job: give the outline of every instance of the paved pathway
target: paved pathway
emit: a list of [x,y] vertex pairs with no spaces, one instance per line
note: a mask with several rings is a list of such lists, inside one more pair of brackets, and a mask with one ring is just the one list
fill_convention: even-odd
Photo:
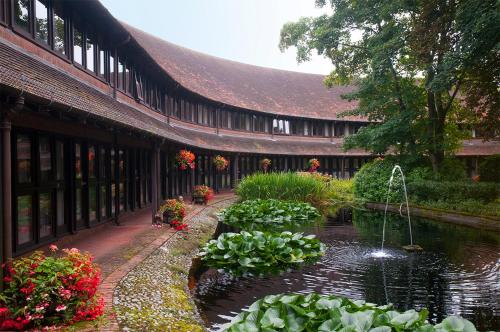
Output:
[[[53,243],[60,248],[77,248],[83,251],[89,251],[94,257],[96,263],[101,267],[103,280],[100,286],[100,290],[103,295],[106,305],[106,311],[111,312],[114,289],[120,280],[134,267],[169,239],[175,232],[171,227],[156,228],[151,226],[151,211],[148,207],[120,218],[120,226],[110,222],[101,226],[81,231],[76,234],[65,237]],[[187,223],[203,210],[205,206],[188,204],[188,212],[185,219]],[[233,198],[235,194],[229,193],[218,194],[208,205]],[[117,322],[111,317],[109,323],[100,331],[119,331]]]

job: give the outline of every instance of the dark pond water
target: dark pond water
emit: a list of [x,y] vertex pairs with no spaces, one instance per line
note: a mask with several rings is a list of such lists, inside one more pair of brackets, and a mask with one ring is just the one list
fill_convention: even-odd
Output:
[[430,312],[430,320],[435,323],[447,315],[456,314],[471,320],[479,330],[500,330],[500,236],[491,233],[422,219],[412,219],[414,242],[423,247],[425,252],[407,253],[400,248],[410,242],[407,221],[398,215],[389,216],[386,234],[386,248],[393,258],[375,258],[369,255],[380,247],[382,233],[383,213],[357,210],[341,210],[335,218],[331,218],[323,224],[308,228],[303,232],[316,234],[328,247],[325,256],[315,264],[275,276],[233,279],[229,275],[210,269],[202,274],[194,291],[198,307],[207,324],[215,331],[230,318],[258,299],[266,295],[288,292],[305,293],[314,292],[347,296],[380,304],[393,303],[398,310],[427,308]]

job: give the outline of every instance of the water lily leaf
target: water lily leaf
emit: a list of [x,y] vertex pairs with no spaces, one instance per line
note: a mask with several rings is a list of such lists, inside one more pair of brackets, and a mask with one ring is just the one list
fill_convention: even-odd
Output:
[[285,324],[284,320],[280,318],[280,314],[279,309],[275,308],[269,308],[264,314],[262,317],[261,321],[260,321],[262,328],[282,328],[286,325]]
[[332,299],[322,298],[316,302],[316,308],[320,310],[326,310],[340,307],[341,303],[341,301],[337,299]]
[[325,332],[337,331],[341,324],[340,320],[330,319],[324,322],[319,326],[318,331]]

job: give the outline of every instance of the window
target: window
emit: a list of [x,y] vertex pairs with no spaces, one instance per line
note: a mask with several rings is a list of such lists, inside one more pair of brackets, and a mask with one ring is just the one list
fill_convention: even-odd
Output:
[[89,38],[87,38],[86,43],[86,68],[91,71],[94,72],[95,72],[94,52],[95,47],[93,41]]
[[17,244],[20,245],[33,241],[33,222],[32,224],[33,213],[32,204],[33,204],[31,195],[17,196]]
[[115,86],[115,58],[111,53],[109,56],[109,83],[111,83],[111,86]]
[[27,32],[30,32],[30,23],[32,18],[30,14],[30,0],[15,0],[14,3],[14,21],[16,25]]
[[17,171],[18,183],[30,183],[32,179],[31,178],[31,139],[26,135],[19,135],[16,142],[17,148]]
[[66,56],[66,22],[63,14],[61,8],[56,4],[60,3],[55,3],[54,7],[53,26],[54,50]]
[[0,22],[6,22],[6,4],[6,0],[0,0]]
[[41,193],[39,196],[39,222],[40,228],[39,230],[40,238],[44,238],[52,235],[53,231],[53,224],[52,199],[52,195],[49,191],[49,193]]
[[35,38],[39,41],[41,41],[48,44],[48,33],[49,28],[48,21],[48,8],[46,4],[46,0],[45,1],[39,0],[35,0]]
[[39,140],[39,156],[40,178],[41,182],[47,182],[51,180],[52,174],[52,164],[50,140],[46,137],[40,137]]
[[74,31],[73,52],[73,61],[80,65],[83,65],[83,58],[82,54],[83,50],[83,35],[80,31],[75,28]]
[[107,51],[106,53],[103,49],[99,48],[98,57],[98,76],[104,79],[105,77],[106,71],[106,67],[105,62],[106,64],[106,59]]
[[127,64],[125,68],[124,88],[124,91],[128,93],[132,93],[132,86],[131,73],[131,69],[129,64]]
[[122,59],[119,58],[118,67],[118,81],[117,88],[121,90],[124,90],[124,75],[125,67]]
[[140,73],[136,72],[135,75],[135,95],[136,99],[140,100],[144,100],[143,81],[142,75]]

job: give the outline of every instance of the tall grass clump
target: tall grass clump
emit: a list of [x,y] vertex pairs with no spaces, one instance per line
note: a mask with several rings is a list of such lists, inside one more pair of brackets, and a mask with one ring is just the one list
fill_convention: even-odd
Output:
[[242,200],[269,199],[275,199],[289,201],[306,202],[317,208],[321,211],[325,211],[328,206],[329,195],[328,184],[311,177],[298,175],[297,173],[284,172],[282,173],[257,173],[244,178],[240,183],[236,191]]

